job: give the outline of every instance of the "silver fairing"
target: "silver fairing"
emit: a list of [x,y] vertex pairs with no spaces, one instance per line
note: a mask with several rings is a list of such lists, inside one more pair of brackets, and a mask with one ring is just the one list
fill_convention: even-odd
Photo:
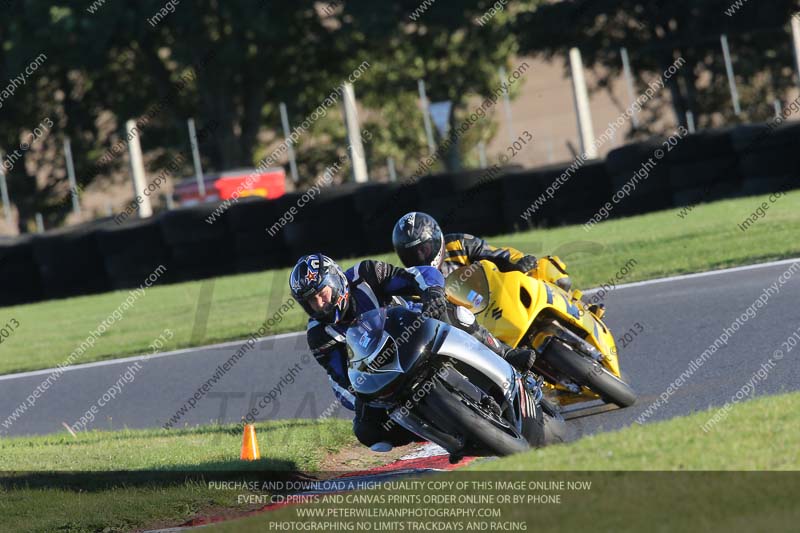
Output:
[[510,401],[515,394],[517,386],[513,367],[507,362],[469,334],[454,327],[448,327],[448,332],[443,342],[437,351],[439,355],[448,356],[472,367],[484,374],[502,389],[505,398]]

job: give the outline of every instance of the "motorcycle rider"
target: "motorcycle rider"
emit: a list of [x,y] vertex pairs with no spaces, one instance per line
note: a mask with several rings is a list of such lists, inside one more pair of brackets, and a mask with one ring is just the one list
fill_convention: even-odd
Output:
[[465,308],[456,306],[447,301],[443,287],[443,277],[436,269],[429,267],[403,269],[381,261],[367,260],[359,262],[345,272],[330,258],[318,252],[301,257],[291,272],[289,282],[292,295],[310,317],[307,326],[307,343],[317,361],[327,372],[335,395],[346,408],[355,411],[354,432],[360,443],[371,447],[383,442],[396,446],[410,443],[415,437],[399,425],[393,425],[387,430],[383,426],[388,419],[386,410],[366,405],[354,396],[347,372],[347,350],[345,334],[350,324],[362,313],[392,303],[395,298],[420,297],[423,311],[434,318],[440,319],[469,333],[522,372],[530,370],[535,360],[535,351],[527,349],[513,349],[503,344],[476,322],[474,315]]
[[[440,270],[445,277],[458,268],[483,260],[488,260],[495,264],[501,272],[518,271],[526,274],[537,269],[538,261],[535,256],[525,254],[511,247],[494,247],[484,240],[469,234],[461,233],[443,234],[439,225],[433,217],[423,212],[410,212],[401,217],[394,226],[392,238],[394,249],[404,266],[409,267],[424,265],[432,266]],[[570,289],[569,279],[565,273],[552,281],[566,290]]]

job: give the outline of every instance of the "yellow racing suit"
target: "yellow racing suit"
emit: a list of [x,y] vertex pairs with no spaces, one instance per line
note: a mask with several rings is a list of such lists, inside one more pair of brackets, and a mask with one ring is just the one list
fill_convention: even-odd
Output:
[[445,256],[440,269],[445,277],[453,271],[460,267],[465,266],[484,259],[492,262],[503,272],[515,270],[526,272],[532,268],[535,268],[535,264],[528,268],[524,268],[525,264],[517,266],[517,262],[526,257],[530,257],[511,247],[498,248],[490,245],[484,240],[469,234],[461,233],[452,233],[444,235],[445,245]]
[[496,265],[501,272],[519,271],[559,285],[568,290],[571,285],[563,263],[557,257],[548,257],[537,260],[533,255],[527,255],[512,247],[504,247],[500,248],[490,245],[484,240],[469,234],[461,233],[453,233],[444,235],[445,256],[439,269],[445,277],[458,268],[482,260],[488,260]]

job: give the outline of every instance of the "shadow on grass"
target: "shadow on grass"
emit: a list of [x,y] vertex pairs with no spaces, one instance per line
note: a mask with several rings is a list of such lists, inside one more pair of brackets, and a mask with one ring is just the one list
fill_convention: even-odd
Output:
[[262,459],[257,461],[247,462],[237,460],[202,463],[198,465],[176,465],[172,467],[158,470],[98,471],[54,471],[0,472],[0,487],[6,490],[35,489],[58,489],[91,492],[98,492],[120,487],[161,488],[172,486],[184,486],[191,483],[206,485],[210,482],[262,482],[311,480],[316,478],[311,473],[298,471],[295,461],[268,459]]
[[[318,479],[320,472],[301,471],[297,460],[266,457],[256,461],[245,461],[237,459],[201,462],[192,464],[176,464],[155,468],[128,470],[63,470],[0,470],[0,489],[12,490],[27,489],[57,489],[92,492],[124,487],[137,487],[162,488],[172,486],[184,486],[188,483],[206,484],[215,481],[296,481]],[[109,443],[115,440],[127,440],[141,441],[141,446],[146,446],[149,439],[162,437],[205,436],[240,436],[242,429],[239,424],[230,426],[214,426],[169,430],[137,431],[113,433],[93,432],[82,434],[79,440],[64,438],[59,440],[58,444],[68,446],[94,446],[100,443]],[[295,431],[318,427],[318,421],[299,419],[277,422],[260,429],[264,435],[285,433],[281,441],[291,438]]]

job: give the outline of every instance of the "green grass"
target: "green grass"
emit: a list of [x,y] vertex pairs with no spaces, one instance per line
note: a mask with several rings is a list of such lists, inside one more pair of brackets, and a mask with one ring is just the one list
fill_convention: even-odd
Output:
[[0,531],[19,533],[25,532],[104,533],[131,531],[144,524],[179,524],[185,522],[193,513],[210,508],[223,507],[236,507],[236,493],[210,490],[200,483],[187,484],[178,486],[154,487],[128,487],[97,491],[80,492],[58,489],[48,489],[0,490],[0,513],[3,517],[0,526]]
[[[537,254],[558,253],[565,259],[577,287],[596,286],[612,278],[632,259],[637,263],[628,269],[623,281],[628,282],[681,273],[694,272],[800,256],[800,190],[788,194],[773,204],[765,216],[744,233],[736,227],[768,197],[753,197],[699,205],[683,219],[677,216],[677,209],[601,223],[588,232],[580,226],[554,228],[490,238],[491,244],[515,246],[526,252]],[[169,327],[175,337],[165,345],[164,350],[201,345],[246,337],[253,331],[289,297],[287,281],[289,269],[282,269],[151,288],[124,316],[100,337],[95,345],[75,360],[76,364],[149,352],[149,345]],[[5,308],[0,315],[0,325],[15,318],[21,325],[0,347],[0,374],[51,367],[63,362],[80,344],[127,296],[127,290],[105,294]],[[271,329],[270,334],[297,330],[304,328],[305,318],[297,307]],[[211,294],[207,325],[195,319],[203,288]],[[393,253],[375,257],[397,263]],[[343,265],[348,266],[356,260],[344,260]]]
[[[477,508],[500,509],[502,516],[492,521],[508,523],[526,523],[528,532],[543,522],[562,531],[575,530],[629,532],[717,531],[722,533],[755,529],[759,531],[795,531],[800,515],[797,499],[800,495],[796,472],[759,472],[763,470],[800,470],[800,392],[763,398],[739,404],[707,434],[699,428],[717,411],[713,409],[673,420],[584,437],[578,441],[472,465],[460,471],[436,476],[435,481],[467,482],[466,489],[436,489],[428,485],[421,490],[371,491],[372,495],[418,494],[421,498],[427,495],[514,495],[525,498],[534,495],[560,495],[559,503],[506,503],[498,500],[488,505],[433,502],[410,505],[396,504],[383,505],[393,509],[452,509]],[[294,507],[209,527],[214,533],[274,530],[279,523],[321,521],[326,518],[302,518]],[[592,483],[583,490],[530,489],[530,481]],[[464,524],[462,531],[497,531],[501,528],[466,528],[466,519],[448,518],[436,521]],[[327,518],[355,526],[360,521],[372,521],[374,531],[379,518]],[[314,507],[357,509],[364,504],[335,504],[320,502]],[[497,489],[497,481],[523,482],[525,488]],[[471,483],[484,483],[479,489]],[[410,521],[426,522],[425,518]]]
[[[50,470],[83,472],[90,471],[159,469],[186,470],[209,470],[240,469],[243,465],[262,470],[313,470],[326,455],[353,441],[351,428],[348,422],[336,419],[324,423],[311,420],[287,420],[256,423],[256,431],[263,457],[261,461],[248,463],[239,462],[241,442],[241,424],[218,425],[174,430],[159,429],[79,432],[76,438],[65,432],[45,436],[0,438],[0,471],[46,471]],[[307,444],[302,447],[296,446],[299,441]]]
[[654,424],[636,425],[617,431],[590,435],[572,443],[545,448],[473,466],[472,471],[494,471],[565,470],[570,471],[619,470],[730,470],[734,471],[767,470],[800,470],[800,449],[797,444],[800,439],[800,392],[777,396],[768,396],[736,405],[727,416],[706,433],[701,428],[718,410],[712,409]]
[[[707,434],[701,428],[717,411],[713,409],[677,419],[590,436],[575,442],[477,464],[438,480],[591,480],[591,491],[565,493],[562,505],[498,505],[505,521],[534,521],[545,511],[550,523],[612,531],[738,530],[748,523],[758,523],[761,530],[783,530],[798,519],[796,478],[701,472],[711,470],[743,471],[800,470],[800,393],[764,397],[738,405]],[[181,523],[197,513],[203,516],[241,508],[236,499],[242,490],[213,490],[202,482],[103,482],[103,472],[122,470],[201,471],[315,469],[325,457],[354,442],[348,422],[336,420],[320,424],[303,420],[257,423],[263,459],[253,464],[237,461],[240,441],[238,425],[177,430],[135,430],[81,433],[76,439],[66,434],[0,440],[0,471],[16,470],[20,486],[8,490],[9,479],[0,484],[0,531],[63,531],[68,532],[127,531],[138,527]],[[295,509],[287,509],[210,528],[217,531],[262,531],[268,523],[298,520]],[[73,481],[68,473],[89,472],[80,490],[59,486]],[[61,473],[42,479],[30,473],[58,469]],[[684,471],[682,476],[632,471],[663,471]]]
[[[152,474],[136,475],[136,471],[153,472],[272,471],[317,471],[325,457],[355,443],[349,421],[335,420],[318,423],[314,421],[297,420],[257,423],[256,428],[262,456],[261,461],[245,462],[238,460],[241,443],[241,427],[237,425],[213,426],[179,430],[128,430],[113,432],[94,431],[81,433],[75,438],[66,433],[47,436],[0,439],[0,473],[5,472],[6,480],[0,476],[0,531],[62,531],[66,532],[127,531],[144,525],[181,523],[197,512],[238,507],[237,497],[242,490],[216,490],[201,482],[156,477]],[[102,474],[121,470],[132,471],[111,480]]]

